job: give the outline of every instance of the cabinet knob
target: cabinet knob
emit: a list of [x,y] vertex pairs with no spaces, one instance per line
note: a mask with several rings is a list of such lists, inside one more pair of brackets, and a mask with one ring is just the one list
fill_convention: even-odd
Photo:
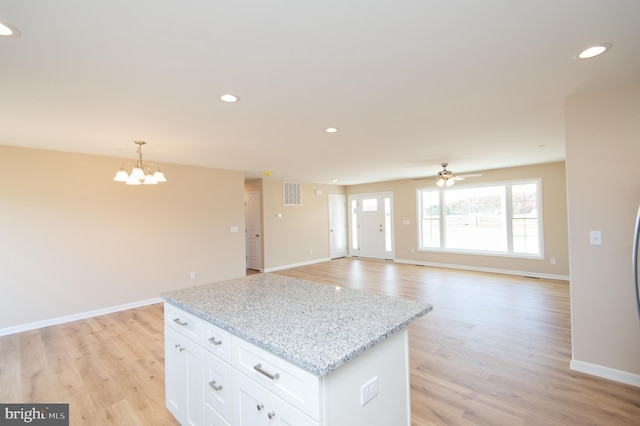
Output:
[[268,413],[268,417],[269,419],[273,419],[274,418],[276,414],[275,411],[272,411]]
[[257,404],[257,407],[256,407],[258,411],[260,411],[264,408],[264,404],[262,403]]

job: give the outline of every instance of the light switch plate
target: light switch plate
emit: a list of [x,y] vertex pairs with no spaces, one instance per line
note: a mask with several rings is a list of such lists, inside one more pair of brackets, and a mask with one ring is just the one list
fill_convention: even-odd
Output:
[[590,231],[590,245],[602,245],[602,238],[601,231]]

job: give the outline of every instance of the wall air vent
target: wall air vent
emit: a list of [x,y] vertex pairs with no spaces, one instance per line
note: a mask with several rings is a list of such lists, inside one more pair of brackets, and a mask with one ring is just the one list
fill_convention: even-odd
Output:
[[301,198],[301,183],[289,182],[283,182],[283,198],[285,206],[298,206],[302,205]]

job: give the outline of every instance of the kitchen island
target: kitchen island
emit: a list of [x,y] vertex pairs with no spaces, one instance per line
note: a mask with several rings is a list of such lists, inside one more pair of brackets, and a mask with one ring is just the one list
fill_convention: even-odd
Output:
[[167,406],[182,424],[247,425],[260,424],[341,425],[364,424],[410,424],[410,416],[407,325],[430,311],[432,307],[424,303],[267,273],[164,293],[165,307],[165,349]]

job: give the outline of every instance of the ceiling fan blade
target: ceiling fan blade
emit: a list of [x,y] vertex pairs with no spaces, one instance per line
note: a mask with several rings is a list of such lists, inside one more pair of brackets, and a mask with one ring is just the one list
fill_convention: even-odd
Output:
[[458,181],[459,180],[463,180],[467,178],[478,177],[483,175],[481,174],[468,174],[464,175],[455,176],[454,179],[454,180]]

